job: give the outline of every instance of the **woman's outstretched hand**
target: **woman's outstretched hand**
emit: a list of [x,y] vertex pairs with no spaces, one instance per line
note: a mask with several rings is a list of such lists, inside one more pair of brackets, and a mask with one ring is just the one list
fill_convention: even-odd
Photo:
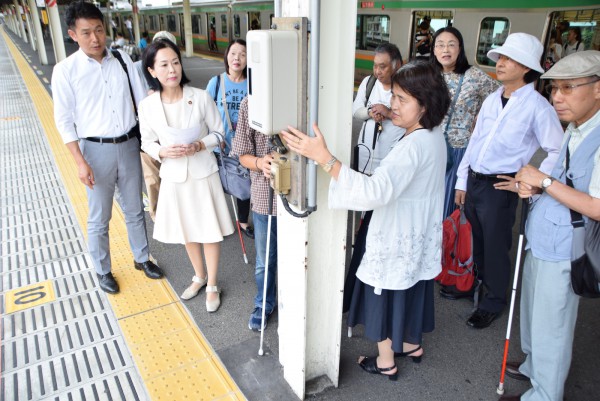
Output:
[[316,137],[310,137],[304,133],[288,125],[288,131],[281,131],[281,134],[285,140],[288,148],[295,152],[315,161],[321,165],[327,164],[326,163],[333,158],[327,147],[325,140],[316,123],[313,126]]

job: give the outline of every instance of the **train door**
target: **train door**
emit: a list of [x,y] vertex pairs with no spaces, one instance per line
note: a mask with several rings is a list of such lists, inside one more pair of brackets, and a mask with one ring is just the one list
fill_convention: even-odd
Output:
[[207,23],[208,51],[218,51],[216,40],[216,15],[210,12],[207,16]]
[[453,25],[454,16],[452,11],[430,10],[419,10],[413,12],[412,16],[410,50],[409,59],[422,58],[428,59],[433,50],[433,43],[432,39],[433,35],[438,29]]
[[178,44],[181,44],[181,40],[182,40],[181,36],[179,36],[178,27],[177,29],[178,14],[169,14],[164,17],[165,26],[163,29],[169,32],[175,36],[178,40]]
[[[203,24],[202,26],[201,14],[194,14],[191,16],[192,28],[192,38],[194,45],[193,47],[199,47],[198,44],[198,39],[203,35],[202,30]],[[193,39],[195,38],[196,40]]]
[[231,31],[229,28],[229,21],[228,14],[224,13],[220,15],[220,30],[217,32],[221,35],[219,36],[227,41],[225,42],[229,42],[231,39],[230,35]]
[[247,26],[246,15],[238,13],[234,13],[232,16],[232,39],[239,39],[244,37],[247,30]]
[[252,12],[248,12],[248,30],[258,30],[262,29],[261,26],[262,26],[260,16],[260,12],[254,12],[250,11]]
[[[570,52],[586,50],[600,50],[600,8],[595,9],[558,11],[550,13],[548,20],[548,25],[544,39],[545,49],[544,68],[547,70],[557,61],[566,55]],[[572,32],[571,36],[568,34]]]
[[181,45],[185,47],[185,42],[186,38],[185,37],[184,20],[183,13],[180,13],[176,15],[178,16],[177,20],[177,30],[179,34],[179,36],[181,40]]

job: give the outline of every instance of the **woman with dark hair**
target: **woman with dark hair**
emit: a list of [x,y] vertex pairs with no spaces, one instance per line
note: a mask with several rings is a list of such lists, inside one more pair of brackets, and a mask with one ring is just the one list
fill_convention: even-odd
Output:
[[329,208],[372,211],[369,229],[360,233],[366,243],[362,258],[353,258],[353,263],[359,263],[348,316],[348,326],[365,325],[365,336],[378,344],[379,357],[360,357],[358,363],[366,372],[389,376],[390,380],[396,380],[398,375],[394,356],[411,356],[415,362],[419,362],[423,353],[421,348],[422,334],[434,330],[433,279],[441,272],[442,218],[446,148],[440,125],[450,101],[445,82],[435,67],[428,63],[416,61],[405,65],[392,78],[391,118],[394,124],[406,129],[406,133],[394,146],[371,176],[361,174],[340,163],[330,152],[318,127],[314,126],[316,137],[310,137],[291,127],[282,133],[290,149],[318,162],[332,177],[329,190]]
[[452,101],[449,111],[441,125],[446,139],[452,148],[453,161],[452,166],[446,173],[446,189],[444,207],[444,217],[450,215],[455,208],[454,195],[454,188],[456,181],[456,171],[468,144],[475,122],[478,113],[484,100],[499,87],[499,83],[480,69],[469,64],[466,56],[462,34],[454,27],[440,28],[434,35],[433,40],[434,51],[431,55],[430,61],[440,69],[447,85]]
[[[219,145],[219,137],[210,132],[223,132],[223,126],[217,109],[209,94],[205,91],[186,85],[189,81],[182,67],[180,50],[172,41],[160,39],[149,45],[145,51],[144,60],[145,72],[156,81],[157,91],[145,98],[139,105],[139,119],[143,150],[162,164],[160,170],[161,185],[155,218],[154,239],[166,243],[180,243],[184,244],[195,272],[191,285],[181,294],[181,299],[187,300],[197,295],[202,287],[206,286],[206,307],[208,312],[214,312],[220,307],[220,290],[217,286],[217,278],[220,249],[220,242],[234,231],[218,173],[217,163],[212,150]],[[203,262],[202,248],[206,259],[206,269]]]
[[[225,138],[225,153],[229,153],[237,124],[239,111],[241,102],[247,95],[247,75],[246,42],[242,39],[234,39],[228,46],[224,55],[225,72],[212,78],[207,85],[206,91],[211,94],[216,104],[221,115],[223,125],[226,133]],[[253,228],[248,226],[248,220],[250,209],[250,200],[241,200],[237,199],[238,216],[241,230],[250,238],[254,238],[254,233]],[[219,152],[219,149],[214,150]]]

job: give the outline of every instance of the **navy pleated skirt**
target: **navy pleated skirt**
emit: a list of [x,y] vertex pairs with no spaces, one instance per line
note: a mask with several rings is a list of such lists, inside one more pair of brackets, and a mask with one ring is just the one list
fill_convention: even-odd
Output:
[[403,342],[422,344],[422,334],[433,331],[434,327],[434,284],[433,280],[420,281],[410,288],[405,290],[382,290],[381,295],[376,295],[373,287],[360,281],[356,276],[356,272],[364,254],[366,238],[371,215],[367,212],[358,233],[348,275],[346,279],[344,291],[344,311],[348,311],[347,323],[350,328],[362,323],[365,327],[365,337],[375,342],[383,341],[389,338],[392,342],[392,349],[396,352],[403,352]]

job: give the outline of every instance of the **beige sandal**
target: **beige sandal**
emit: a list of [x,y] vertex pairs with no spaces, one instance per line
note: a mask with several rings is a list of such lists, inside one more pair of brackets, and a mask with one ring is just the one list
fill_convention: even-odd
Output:
[[220,305],[220,296],[221,290],[217,287],[219,286],[207,286],[206,289],[206,293],[217,293],[217,298],[211,301],[210,302],[207,298],[206,303],[206,308],[208,312],[215,312],[219,309]]
[[200,284],[200,286],[196,289],[194,289],[192,285],[186,289],[180,297],[183,300],[188,300],[196,296],[197,296],[201,289],[203,287],[207,284],[208,278],[208,277],[204,278],[200,278],[200,277],[194,275],[191,282]]

